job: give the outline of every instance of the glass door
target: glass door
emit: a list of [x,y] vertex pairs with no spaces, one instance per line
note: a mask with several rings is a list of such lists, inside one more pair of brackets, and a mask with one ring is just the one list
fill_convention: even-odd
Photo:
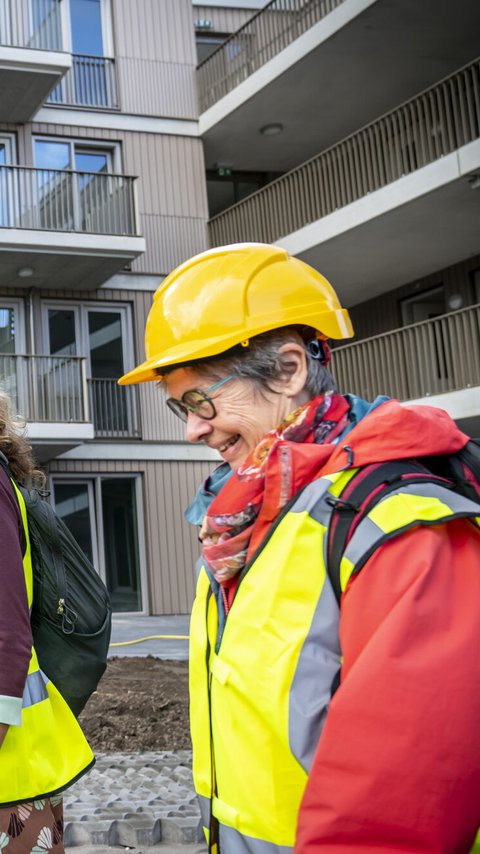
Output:
[[112,219],[116,208],[112,194],[111,180],[106,176],[112,171],[111,160],[111,152],[75,146],[75,168],[81,173],[78,177],[78,185],[80,212],[80,225],[82,231],[97,233],[115,230]]
[[77,307],[47,307],[47,330],[48,352],[51,357],[42,365],[43,389],[43,398],[47,420],[62,421],[85,421],[83,399],[83,381],[81,360],[77,358],[81,349],[77,346],[80,325]]
[[12,193],[14,177],[13,170],[7,167],[12,166],[12,140],[8,137],[4,137],[0,136],[0,227],[7,227],[13,225],[13,206],[12,208],[13,197]]
[[41,227],[63,230],[72,230],[102,233],[114,230],[114,223],[110,220],[115,207],[108,175],[112,170],[112,152],[109,148],[104,150],[77,144],[70,140],[35,139],[35,163],[42,171],[38,173],[37,179]]
[[23,375],[23,369],[27,370],[27,364],[22,362],[17,353],[22,353],[24,349],[23,337],[19,332],[19,304],[0,297],[0,389],[10,397],[14,410],[27,414],[25,404],[25,390],[28,377]]
[[125,320],[125,310],[87,308],[87,334],[89,358],[89,382],[91,390],[91,400],[96,436],[127,437],[134,434],[136,427],[132,393],[129,394],[130,389],[118,385],[117,381],[125,369],[124,343],[126,336],[122,334]]
[[142,591],[145,579],[141,569],[138,526],[140,517],[139,506],[139,477],[99,476],[79,479],[55,477],[52,484],[52,497],[56,512],[63,519],[85,553],[94,565],[107,586],[111,599],[113,611],[118,612],[140,611],[144,606]]
[[142,606],[139,559],[135,481],[131,478],[101,478],[101,498],[106,577],[107,587],[111,597],[113,610],[119,612],[141,610]]
[[70,0],[70,12],[72,39],[72,49],[74,56],[74,90],[75,103],[97,107],[109,105],[109,95],[104,46],[104,38],[101,0]]
[[10,2],[7,0],[3,0],[5,1],[0,3],[0,45],[8,46],[12,45],[11,11],[10,6]]
[[70,481],[56,480],[53,485],[54,501],[56,512],[65,523],[91,562],[98,568],[98,553],[94,509],[94,502],[93,481]]
[[32,183],[32,195],[37,196],[32,200],[38,219],[38,227],[62,231],[68,231],[75,230],[78,219],[78,206],[72,174],[73,164],[73,155],[71,143],[67,141],[44,139],[36,139],[34,147],[35,163],[39,171],[35,173],[36,179]]

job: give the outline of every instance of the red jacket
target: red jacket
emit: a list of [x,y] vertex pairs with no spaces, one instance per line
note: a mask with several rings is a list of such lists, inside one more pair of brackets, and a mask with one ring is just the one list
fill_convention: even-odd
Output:
[[[447,524],[414,529],[381,546],[349,584],[342,598],[340,632],[343,660],[341,684],[333,699],[315,757],[299,816],[295,854],[366,852],[380,854],[397,851],[414,854],[465,854],[471,850],[480,820],[480,532],[470,521],[454,520]],[[348,434],[335,451],[322,474],[340,469],[346,460],[345,445],[354,451],[354,465],[422,455],[448,453],[460,449],[468,439],[443,412],[429,407],[403,407],[394,401],[381,405]]]

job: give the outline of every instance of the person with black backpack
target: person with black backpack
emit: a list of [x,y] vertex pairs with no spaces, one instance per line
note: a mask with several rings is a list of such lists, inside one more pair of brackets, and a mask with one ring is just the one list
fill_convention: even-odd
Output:
[[146,361],[121,379],[122,383],[153,381],[163,384],[169,409],[186,423],[186,440],[207,443],[224,461],[211,475],[188,511],[189,520],[200,526],[201,556],[190,630],[190,684],[193,773],[209,849],[216,854],[321,854],[391,854],[468,854],[480,823],[480,507],[478,449],[443,410],[380,398],[370,403],[337,391],[327,367],[330,354],[326,338],[343,339],[353,334],[349,316],[328,281],[315,270],[275,245],[240,244],[215,248],[185,262],[165,279],[155,295],[146,330]]
[[43,485],[44,475],[35,468],[30,447],[22,434],[20,425],[12,415],[9,398],[0,392],[0,452],[6,457],[12,477],[0,465],[0,783],[0,851],[8,850],[8,854],[29,854],[33,850],[63,854],[62,792],[94,765],[94,756],[72,711],[39,665],[33,642],[30,614],[33,602],[33,576],[29,534],[25,502],[19,484],[29,488]]

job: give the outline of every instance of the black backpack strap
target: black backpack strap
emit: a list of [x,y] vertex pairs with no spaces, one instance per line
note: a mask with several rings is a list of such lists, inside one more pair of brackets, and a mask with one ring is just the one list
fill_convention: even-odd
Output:
[[437,477],[418,460],[409,459],[372,464],[359,469],[349,482],[339,497],[329,495],[327,501],[335,507],[326,535],[327,539],[327,571],[338,602],[340,602],[342,591],[340,575],[342,557],[354,531],[359,523],[379,501],[398,488],[400,482],[406,481],[410,484],[417,482],[433,481],[445,486],[451,484],[443,478]]

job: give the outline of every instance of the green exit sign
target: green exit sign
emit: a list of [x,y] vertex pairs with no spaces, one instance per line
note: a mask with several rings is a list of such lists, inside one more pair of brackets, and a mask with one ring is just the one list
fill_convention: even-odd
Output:
[[232,171],[230,167],[218,167],[217,172],[218,176],[221,177],[230,177],[232,173]]

